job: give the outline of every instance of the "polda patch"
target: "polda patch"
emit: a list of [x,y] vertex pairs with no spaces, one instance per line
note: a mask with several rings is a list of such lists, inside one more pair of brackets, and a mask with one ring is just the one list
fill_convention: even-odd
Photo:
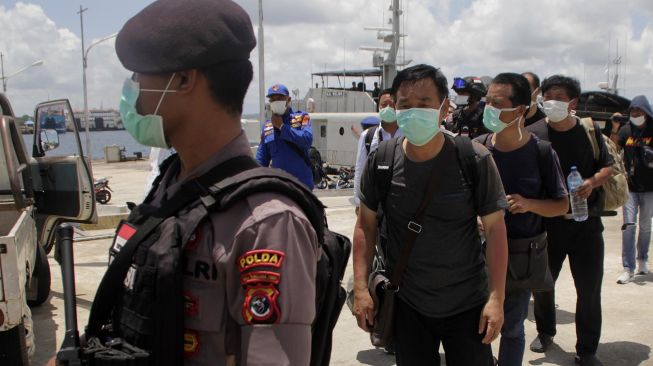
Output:
[[240,272],[243,272],[253,268],[264,266],[265,267],[281,268],[285,254],[283,252],[274,250],[253,250],[245,253],[237,259],[237,264]]

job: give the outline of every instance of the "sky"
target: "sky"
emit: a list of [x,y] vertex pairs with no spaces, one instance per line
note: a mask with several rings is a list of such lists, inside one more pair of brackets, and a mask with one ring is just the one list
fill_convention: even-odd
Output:
[[[597,83],[607,80],[606,65],[620,53],[618,92],[630,98],[643,93],[653,101],[653,1],[647,0],[402,0],[405,56],[412,64],[425,63],[440,67],[450,82],[457,76],[492,76],[502,72],[533,71],[542,78],[559,73],[578,78],[584,90],[597,90]],[[291,90],[298,89],[301,99],[311,85],[311,71],[371,68],[372,52],[359,50],[359,46],[384,46],[375,33],[362,28],[387,26],[389,0],[264,0],[265,60],[265,86],[281,81]],[[20,2],[0,0],[0,52],[4,53],[4,75],[9,75],[38,60],[44,60],[43,65],[32,67],[7,79],[7,94],[17,115],[32,114],[36,103],[51,99],[68,98],[74,109],[83,109],[81,39],[79,1],[61,0],[40,0]],[[88,54],[87,80],[89,108],[117,108],[123,80],[131,74],[120,65],[112,39],[96,45]],[[128,19],[152,1],[142,0],[86,0],[80,3],[84,7],[85,47],[105,36],[117,32]],[[245,101],[244,113],[258,113],[258,52],[255,48],[251,56],[255,74]],[[258,25],[258,0],[235,0],[249,13],[256,33]],[[609,75],[614,75],[617,67],[612,63]],[[330,85],[338,84],[333,78]]]

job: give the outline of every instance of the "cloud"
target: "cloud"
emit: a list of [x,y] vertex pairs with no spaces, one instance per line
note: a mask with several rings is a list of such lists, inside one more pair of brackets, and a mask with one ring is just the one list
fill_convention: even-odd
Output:
[[[609,0],[551,0],[547,1],[523,0],[404,0],[405,55],[415,63],[428,63],[441,67],[447,78],[469,75],[494,75],[499,72],[532,70],[544,78],[557,72],[577,77],[587,90],[596,89],[597,83],[606,79],[605,69],[609,53],[614,59],[617,41],[622,58],[620,86],[628,97],[640,94],[653,95],[653,1],[635,0],[626,3]],[[358,50],[360,45],[382,46],[375,32],[362,30],[364,26],[387,26],[389,0],[280,0],[273,2],[265,1],[265,87],[280,81],[292,89],[298,88],[302,97],[311,85],[311,72],[349,68],[371,68],[372,52]],[[68,97],[75,108],[83,108],[82,86],[81,41],[74,32],[54,23],[40,6],[18,3],[0,8],[0,48],[5,56],[5,69],[8,74],[41,58],[46,63],[8,79],[8,94],[18,114],[31,113],[36,102],[50,98]],[[111,40],[98,45],[90,52],[87,73],[89,107],[117,107],[123,79],[130,74],[118,62]],[[258,112],[258,50],[250,56],[256,73],[245,102],[245,113]],[[258,20],[257,1],[236,0],[249,12],[256,32]],[[125,14],[114,22],[117,30],[132,14]],[[330,85],[338,84],[334,77]]]
[[[74,109],[83,109],[81,43],[81,39],[68,29],[58,27],[39,6],[19,2],[12,8],[0,7],[0,23],[3,36],[0,42],[0,48],[4,54],[5,74],[9,75],[38,60],[44,60],[44,65],[31,68],[7,79],[7,94],[17,115],[32,114],[36,103],[50,99],[69,98]],[[128,73],[121,67],[113,50],[113,40],[94,46],[88,57],[87,79],[89,106],[94,107],[102,104],[106,107],[117,106],[120,90],[120,82]],[[87,39],[87,47],[95,40]]]

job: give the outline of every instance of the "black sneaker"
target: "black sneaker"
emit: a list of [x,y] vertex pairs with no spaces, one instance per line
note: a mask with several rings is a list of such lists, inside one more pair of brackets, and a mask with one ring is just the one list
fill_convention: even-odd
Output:
[[384,348],[384,353],[388,354],[389,355],[395,355],[396,353],[395,347],[394,343],[392,343],[385,347]]
[[549,347],[553,342],[553,337],[549,336],[545,334],[538,334],[538,336],[534,339],[530,345],[530,350],[533,352],[540,353],[544,353]]
[[583,366],[603,366],[603,364],[596,356],[592,354],[587,354],[589,355],[581,355],[583,356],[576,355],[575,358],[575,362],[580,365]]

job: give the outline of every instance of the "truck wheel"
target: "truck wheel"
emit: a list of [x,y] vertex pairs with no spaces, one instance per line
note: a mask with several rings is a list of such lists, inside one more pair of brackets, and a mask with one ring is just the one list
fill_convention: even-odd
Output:
[[24,324],[23,323],[7,331],[0,332],[0,365],[6,365],[29,366],[26,342],[26,336]]
[[38,245],[35,267],[31,281],[30,287],[27,291],[27,301],[28,305],[34,307],[43,304],[48,298],[50,293],[51,279],[51,274],[47,255],[45,249],[40,245]]

